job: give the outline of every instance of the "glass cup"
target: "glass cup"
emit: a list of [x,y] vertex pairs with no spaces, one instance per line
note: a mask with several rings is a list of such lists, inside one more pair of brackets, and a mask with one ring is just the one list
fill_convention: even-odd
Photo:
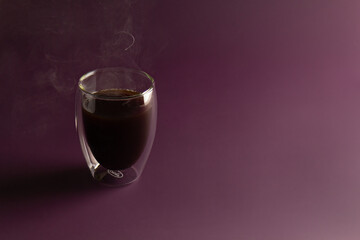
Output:
[[76,95],[75,123],[79,138],[83,154],[92,175],[95,180],[108,185],[124,185],[133,182],[139,178],[144,168],[151,150],[152,144],[155,136],[157,116],[157,101],[153,77],[144,72],[139,70],[117,67],[119,68],[107,68],[95,70],[84,75],[79,80]]

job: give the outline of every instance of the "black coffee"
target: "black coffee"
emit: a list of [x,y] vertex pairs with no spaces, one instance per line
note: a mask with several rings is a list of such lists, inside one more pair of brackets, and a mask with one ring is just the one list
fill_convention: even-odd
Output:
[[143,97],[136,91],[121,89],[105,89],[95,93],[95,99],[88,100],[84,94],[82,108],[85,135],[88,144],[96,160],[105,168],[113,170],[121,170],[131,167],[141,155],[144,149],[148,137],[151,117],[151,107],[145,106]]

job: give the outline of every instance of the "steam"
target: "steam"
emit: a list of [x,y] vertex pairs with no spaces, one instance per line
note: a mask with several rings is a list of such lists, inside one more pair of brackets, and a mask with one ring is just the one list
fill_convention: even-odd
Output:
[[[36,74],[43,79],[38,79],[38,83],[49,85],[62,97],[68,98],[73,92],[77,82],[81,75],[96,68],[106,67],[123,66],[135,68],[140,68],[136,61],[141,50],[141,43],[135,39],[142,36],[141,26],[137,26],[141,21],[134,22],[134,16],[145,9],[137,9],[136,2],[129,0],[109,0],[89,3],[87,0],[82,3],[88,6],[84,9],[82,5],[70,2],[63,7],[52,12],[46,17],[47,21],[38,23],[43,26],[37,28],[35,32],[39,35],[45,36],[43,55],[46,62],[47,68],[43,70],[42,74]],[[47,14],[46,10],[40,11],[44,14]]]
[[125,34],[129,36],[132,40],[131,44],[123,50],[125,50],[125,51],[132,47],[133,46],[135,42],[135,38],[131,33],[123,31],[121,31],[120,34]]

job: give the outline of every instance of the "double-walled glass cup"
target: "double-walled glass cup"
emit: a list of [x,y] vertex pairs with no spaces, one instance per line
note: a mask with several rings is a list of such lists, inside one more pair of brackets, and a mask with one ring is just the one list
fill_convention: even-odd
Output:
[[88,166],[94,179],[100,182],[110,185],[124,185],[132,182],[138,179],[144,168],[150,153],[156,130],[157,108],[157,102],[153,78],[143,71],[118,67],[120,68],[107,68],[95,70],[84,75],[80,78],[76,95],[76,100],[75,123],[78,133],[82,150]]

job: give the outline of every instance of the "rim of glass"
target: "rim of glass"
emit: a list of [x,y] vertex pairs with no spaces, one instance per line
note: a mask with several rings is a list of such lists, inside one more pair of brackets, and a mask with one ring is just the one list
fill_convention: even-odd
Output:
[[[153,91],[155,83],[154,79],[147,73],[141,70],[123,67],[111,67],[107,68],[101,68],[93,70],[81,76],[78,82],[78,86],[81,91],[94,97],[95,98],[99,99],[116,100],[132,99],[140,97],[148,93]],[[93,75],[94,75],[99,72],[111,72],[120,71],[118,70],[124,71],[124,70],[128,71],[142,75],[151,81],[151,86],[147,89],[144,91],[134,95],[130,96],[120,96],[122,97],[116,96],[97,96],[96,97],[95,92],[88,92],[82,84],[83,81]]]

